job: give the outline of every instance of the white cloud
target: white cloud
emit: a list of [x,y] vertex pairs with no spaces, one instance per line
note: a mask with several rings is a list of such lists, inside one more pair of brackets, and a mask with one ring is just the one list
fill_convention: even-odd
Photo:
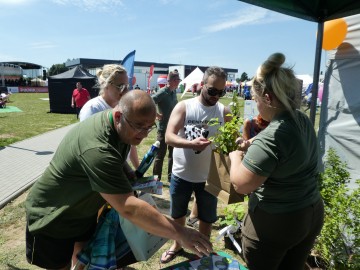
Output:
[[188,39],[187,42],[194,42],[199,41],[205,38],[206,37],[208,36],[206,35],[199,35]]
[[46,41],[44,42],[38,42],[29,44],[30,48],[33,49],[45,49],[57,47],[58,46],[50,42],[46,42]]
[[124,6],[123,1],[124,0],[51,0],[55,3],[61,5],[71,5],[79,7],[89,11],[100,11],[105,12],[114,11],[114,8],[120,6]]
[[13,6],[17,5],[21,5],[28,4],[35,1],[31,0],[0,0],[0,5],[13,5]]
[[210,33],[217,32],[229,29],[238,27],[243,25],[266,24],[279,21],[289,20],[292,19],[288,16],[271,12],[265,9],[261,8],[253,7],[248,8],[244,9],[229,14],[223,15],[223,19],[218,21],[213,24],[203,28],[203,32]]
[[161,3],[165,5],[178,2],[177,0],[160,0]]

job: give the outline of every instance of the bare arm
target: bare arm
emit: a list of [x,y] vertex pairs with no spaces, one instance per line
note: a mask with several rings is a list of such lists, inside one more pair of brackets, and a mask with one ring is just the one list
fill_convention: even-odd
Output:
[[72,95],[71,103],[71,107],[74,107],[75,101],[74,97]]
[[230,153],[229,156],[231,161],[230,176],[230,180],[233,185],[237,193],[244,194],[248,194],[252,192],[266,181],[267,177],[258,175],[252,172],[248,169],[242,164],[242,159],[245,154],[241,151],[237,150]]
[[248,140],[252,137],[250,137],[251,124],[251,120],[247,119],[244,121],[243,134],[243,138],[244,140]]
[[130,149],[130,151],[129,158],[134,168],[137,169],[139,166],[140,165],[138,155],[136,146],[132,145]]
[[[129,220],[146,231],[153,234],[180,242],[184,246],[200,256],[207,255],[212,251],[212,246],[209,241],[208,237],[192,229],[184,227],[164,216],[149,204],[133,196],[133,193],[121,194],[107,194],[101,193],[101,196],[119,213],[125,218]],[[195,246],[198,246],[196,250]]]
[[181,102],[176,105],[171,114],[168,124],[165,136],[165,143],[174,147],[183,148],[189,148],[198,151],[202,151],[212,142],[203,137],[199,137],[191,141],[188,140],[177,135],[180,129],[184,128],[184,123],[186,115],[186,108],[184,102]]
[[123,165],[123,170],[128,179],[133,180],[136,178],[135,172],[128,163],[126,160]]

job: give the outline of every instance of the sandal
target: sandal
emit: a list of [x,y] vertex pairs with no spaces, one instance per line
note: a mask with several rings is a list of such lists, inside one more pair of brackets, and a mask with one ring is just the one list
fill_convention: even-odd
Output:
[[190,216],[187,220],[187,225],[196,229],[200,228],[199,227],[199,223],[198,223],[199,221],[197,217],[193,218],[190,218]]
[[[163,263],[167,263],[174,259],[177,255],[181,254],[184,250],[183,248],[179,249],[178,251],[168,250],[163,253],[160,259],[160,262]],[[162,259],[164,257],[167,259]],[[169,258],[166,258],[167,257]]]

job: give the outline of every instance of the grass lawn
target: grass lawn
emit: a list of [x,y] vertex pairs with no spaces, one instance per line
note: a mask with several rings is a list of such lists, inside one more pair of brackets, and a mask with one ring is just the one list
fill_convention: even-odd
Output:
[[23,112],[18,112],[0,113],[0,147],[5,146],[30,137],[58,128],[77,122],[76,115],[74,114],[62,114],[48,113],[50,110],[49,102],[47,93],[17,93],[10,96],[10,102],[6,106],[15,106]]
[[[44,93],[20,93],[11,95],[11,102],[7,105],[18,107],[23,112],[0,113],[0,147],[5,146],[30,137],[58,128],[77,122],[76,114],[60,114],[48,113],[49,109],[49,101],[44,99],[48,98],[48,94]],[[7,269],[11,270],[40,269],[27,263],[25,256],[25,226],[26,222],[25,218],[24,203],[27,193],[27,192],[0,210],[0,269],[3,270]],[[160,265],[159,261],[159,257],[171,244],[170,240],[162,249],[146,262],[142,262],[132,265],[127,269],[159,269],[175,263],[187,260],[191,254],[186,253],[178,257],[172,262],[166,265]],[[215,240],[221,227],[215,222],[211,239],[214,245],[214,250],[219,251],[224,251],[241,261],[239,255],[230,250],[224,248],[223,240],[216,242]],[[170,205],[168,197],[168,193],[169,183],[164,182],[164,195],[158,196],[154,196],[157,204],[163,211],[166,215]],[[156,133],[154,130],[138,147],[139,158],[142,158],[151,145],[156,139]],[[218,215],[222,216],[225,205],[219,201],[218,208]],[[223,104],[228,105],[231,101],[231,97],[224,97],[220,99]],[[164,162],[163,172],[167,172],[167,162]],[[186,94],[184,98],[191,98],[192,94]],[[161,179],[166,179],[165,173]],[[153,170],[150,167],[148,174]],[[240,102],[243,107],[242,98]],[[180,94],[178,98],[180,101]]]

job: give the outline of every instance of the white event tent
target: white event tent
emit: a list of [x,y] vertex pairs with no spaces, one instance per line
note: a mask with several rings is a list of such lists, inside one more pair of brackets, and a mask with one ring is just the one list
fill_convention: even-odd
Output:
[[335,149],[341,160],[347,163],[347,168],[351,175],[351,185],[355,186],[355,179],[360,179],[359,159],[360,161],[360,94],[359,90],[360,58],[360,15],[355,15],[344,18],[347,24],[347,34],[342,44],[336,49],[328,51],[328,62],[324,80],[324,84],[318,137],[320,145],[321,157],[326,157],[327,150],[331,147]]
[[199,67],[196,67],[188,76],[181,81],[180,85],[184,85],[184,90],[185,88],[183,95],[195,84],[200,84],[203,78],[204,74],[200,69]]

